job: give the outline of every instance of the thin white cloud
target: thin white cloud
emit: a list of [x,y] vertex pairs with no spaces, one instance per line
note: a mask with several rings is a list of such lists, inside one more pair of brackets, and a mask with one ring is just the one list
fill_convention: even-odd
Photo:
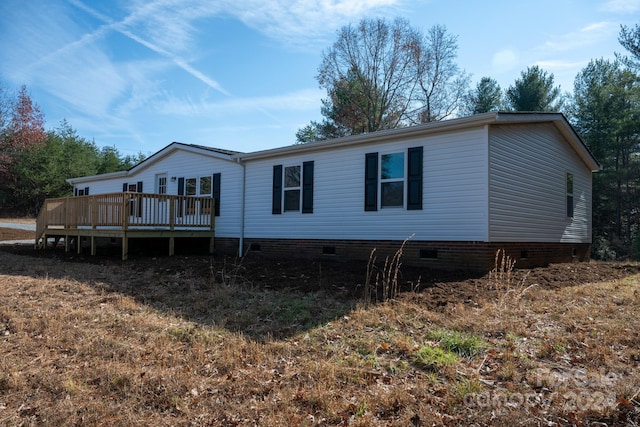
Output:
[[494,54],[492,60],[492,67],[494,71],[499,74],[513,70],[518,64],[518,60],[519,56],[517,52],[512,49],[502,49]]
[[173,116],[187,116],[191,117],[198,116],[205,117],[217,114],[229,115],[234,114],[248,114],[258,111],[286,111],[317,110],[324,92],[318,89],[307,89],[286,94],[269,97],[235,98],[230,98],[215,102],[204,100],[196,101],[192,99],[177,98],[167,94],[165,103],[157,104],[157,113]]
[[545,43],[537,48],[538,51],[547,52],[563,52],[591,45],[615,36],[619,28],[618,24],[607,21],[593,23],[578,30],[564,34],[551,36]]
[[600,6],[599,10],[603,12],[614,13],[627,14],[631,14],[636,13],[640,11],[640,0],[607,0]]
[[123,74],[127,76],[127,88],[122,101],[116,106],[114,111],[115,115],[122,117],[129,117],[137,111],[140,111],[162,97],[162,80],[150,77],[159,75],[171,66],[167,62],[159,60],[155,61],[151,60],[149,61],[134,61],[125,63],[121,67]]
[[[166,13],[171,13],[176,2],[152,3],[146,5],[132,15],[120,22],[111,22],[109,18],[90,8],[78,0],[71,0],[73,4],[89,13],[95,17],[109,24],[110,27],[134,41],[146,47],[154,52],[170,59],[173,63],[211,88],[229,96],[229,94],[219,83],[193,67],[183,58],[172,51],[167,50],[162,46],[168,43],[155,43],[155,40],[165,41],[171,39],[175,36],[175,32],[161,33],[166,35],[160,38],[156,37],[153,41],[149,41],[139,36],[133,31],[129,29],[133,23],[141,21],[156,19],[160,16],[166,16]],[[159,3],[161,5],[165,4],[172,7],[168,9],[158,8]],[[179,16],[175,17],[176,22],[182,22]],[[175,48],[175,43],[169,44],[169,47]],[[165,11],[164,15],[158,11],[160,10]],[[174,24],[170,28],[176,28]]]
[[15,83],[38,87],[67,103],[68,108],[99,116],[106,114],[114,98],[120,95],[126,83],[116,67],[102,50],[94,47],[103,30],[99,29],[91,35],[78,37],[82,33],[66,9],[57,4],[44,8],[28,4],[25,8],[12,9],[12,14],[7,21],[8,25],[17,26],[10,31],[20,37],[11,37],[11,45],[2,45],[2,53],[7,56],[1,62]]
[[574,70],[582,68],[588,64],[588,61],[574,61],[552,60],[540,60],[542,61],[537,61],[535,65],[537,65],[541,68],[545,70],[557,71],[570,70]]
[[[233,19],[281,44],[306,48],[317,53],[319,44],[325,44],[341,26],[368,16],[393,16],[404,0],[192,0],[187,6],[183,0],[132,1],[126,4],[127,9],[118,9],[115,3],[86,3],[82,0],[49,3],[43,8],[42,3],[0,0],[0,9],[16,11],[9,17],[0,18],[3,27],[0,31],[13,36],[0,42],[0,73],[10,75],[12,83],[33,85],[53,95],[55,103],[63,106],[52,119],[56,121],[65,117],[85,134],[98,138],[129,140],[131,144],[149,144],[148,136],[140,136],[139,129],[147,114],[163,114],[175,116],[184,123],[190,117],[239,117],[257,112],[268,119],[262,126],[290,127],[284,118],[289,112],[316,115],[324,93],[318,89],[301,90],[273,96],[239,98],[230,94],[222,84],[197,65],[206,49],[204,43],[215,45],[227,40],[204,40],[208,25],[215,25],[219,19]],[[182,70],[215,91],[227,96],[221,100],[196,95],[192,98],[165,88],[167,73],[172,68]],[[116,57],[109,51],[114,33],[121,35],[154,53],[133,61]],[[86,27],[95,19],[99,26]]]
[[234,6],[235,10],[228,11],[235,15],[248,26],[272,38],[281,40],[296,45],[310,42],[316,39],[323,39],[329,35],[333,35],[335,30],[355,19],[360,19],[368,14],[389,12],[393,6],[398,6],[401,2],[397,0],[362,0],[358,1],[346,0],[298,0],[293,2],[277,0],[253,0],[246,2],[238,2],[242,5]]
[[[404,0],[249,0],[242,1],[232,0],[197,0],[189,2],[188,6],[181,0],[160,0],[151,2],[145,1],[134,2],[129,8],[129,15],[120,23],[120,27],[148,41],[160,51],[176,53],[180,52],[185,53],[192,50],[200,34],[198,24],[207,19],[217,17],[232,17],[238,19],[246,26],[271,38],[287,44],[302,46],[309,44],[315,45],[317,41],[324,41],[326,37],[333,35],[336,29],[349,22],[374,13],[385,15],[392,10],[396,10]],[[71,0],[75,4],[93,12],[77,0]]]
[[589,60],[576,61],[554,60],[543,60],[535,62],[535,64],[545,71],[554,75],[554,84],[560,86],[564,90],[572,89],[576,75],[588,64]]

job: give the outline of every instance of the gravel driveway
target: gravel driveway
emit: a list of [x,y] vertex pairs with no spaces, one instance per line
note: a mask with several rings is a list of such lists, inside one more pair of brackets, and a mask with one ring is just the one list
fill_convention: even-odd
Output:
[[1,222],[0,220],[0,228],[9,228],[26,230],[31,231],[35,231],[36,229],[36,225],[34,224],[12,223],[14,222]]

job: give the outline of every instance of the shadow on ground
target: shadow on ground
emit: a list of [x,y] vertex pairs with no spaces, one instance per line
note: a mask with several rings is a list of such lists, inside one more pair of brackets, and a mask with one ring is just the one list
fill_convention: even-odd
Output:
[[[248,256],[242,259],[202,255],[206,250],[198,246],[179,247],[178,256],[166,257],[164,245],[150,245],[142,243],[130,246],[130,260],[120,261],[120,246],[101,248],[96,256],[89,256],[86,248],[80,256],[74,252],[66,253],[62,247],[35,251],[31,245],[0,246],[0,270],[5,274],[39,277],[68,278],[90,284],[103,290],[131,296],[137,301],[154,309],[205,325],[221,327],[260,342],[292,336],[346,315],[364,302],[367,262],[272,260],[256,256]],[[439,311],[452,304],[476,305],[496,297],[495,280],[488,275],[476,275],[464,271],[446,272],[401,266],[398,279],[400,297],[415,300],[428,309]],[[617,279],[640,273],[640,263],[617,263],[589,262],[585,263],[553,264],[547,267],[528,270],[515,270],[508,275],[513,284],[552,289]],[[18,255],[19,263],[2,256],[2,252]]]
[[[166,257],[164,245],[149,245],[141,241],[130,246],[130,260],[120,261],[120,246],[100,248],[96,256],[90,256],[86,247],[79,256],[75,251],[65,252],[61,245],[54,249],[35,250],[29,245],[0,246],[0,251],[17,255],[26,262],[12,262],[0,257],[3,274],[28,275],[35,277],[68,278],[90,284],[108,292],[115,292],[131,296],[137,301],[162,312],[176,315],[197,323],[225,328],[257,341],[285,338],[342,317],[364,302],[367,262],[358,262],[283,260],[271,260],[256,256],[248,256],[242,259],[219,256],[202,255],[204,249],[197,246],[178,247],[178,256]],[[427,288],[448,290],[439,297],[429,298],[436,308],[452,301],[471,301],[471,296],[464,293],[468,290],[447,284],[470,278],[467,272],[439,272],[401,266],[398,277],[399,291],[416,293]]]

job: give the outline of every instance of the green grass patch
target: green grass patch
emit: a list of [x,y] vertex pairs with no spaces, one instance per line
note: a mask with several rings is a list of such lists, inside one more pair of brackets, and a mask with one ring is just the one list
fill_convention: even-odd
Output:
[[439,347],[432,347],[427,345],[421,347],[413,356],[413,362],[419,367],[428,371],[438,371],[452,367],[457,362],[457,355]]
[[471,357],[483,351],[489,346],[488,343],[478,336],[464,333],[456,331],[452,331],[444,329],[439,329],[428,333],[428,338],[438,342],[438,344],[441,348],[461,356]]

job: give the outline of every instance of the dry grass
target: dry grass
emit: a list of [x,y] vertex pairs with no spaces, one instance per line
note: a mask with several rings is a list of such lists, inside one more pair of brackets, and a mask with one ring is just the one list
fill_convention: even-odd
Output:
[[[308,292],[255,286],[242,262],[212,261],[207,276],[167,270],[160,276],[149,270],[131,270],[132,263],[98,265],[0,253],[0,425],[128,425],[297,426],[334,425],[364,426],[467,425],[637,425],[640,421],[638,395],[640,384],[640,276],[554,289],[541,286],[518,294],[517,304],[505,302],[504,293],[479,287],[475,303],[452,303],[440,310],[430,309],[428,292],[399,294],[394,299],[373,306],[330,292]],[[518,282],[511,288],[524,289],[532,284]],[[487,287],[496,286],[495,278],[483,280]]]

